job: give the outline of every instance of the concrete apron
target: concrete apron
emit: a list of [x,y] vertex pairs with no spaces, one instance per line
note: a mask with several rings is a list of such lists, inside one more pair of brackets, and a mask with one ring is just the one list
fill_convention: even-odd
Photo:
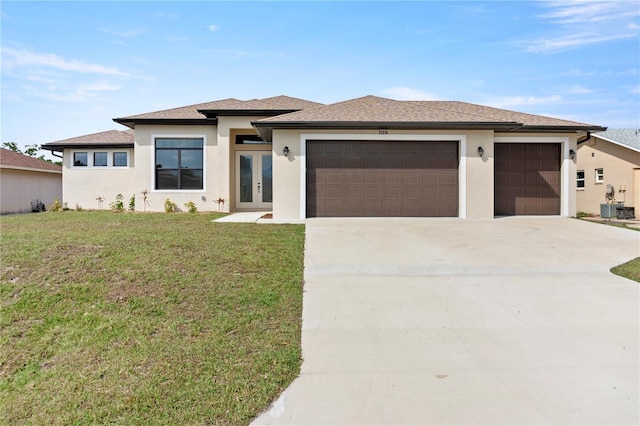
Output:
[[374,424],[639,424],[639,284],[610,274],[609,268],[640,255],[639,232],[563,218],[507,218],[494,220],[418,219],[313,219],[307,221],[302,346],[304,359],[300,376],[254,424],[321,424],[325,425]]

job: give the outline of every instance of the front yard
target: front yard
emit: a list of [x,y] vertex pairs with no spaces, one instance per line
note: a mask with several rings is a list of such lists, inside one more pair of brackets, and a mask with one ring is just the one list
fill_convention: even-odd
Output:
[[261,411],[299,374],[300,350],[304,226],[210,223],[215,214],[178,214],[87,212],[54,212],[1,217],[0,336],[0,424],[246,424]]

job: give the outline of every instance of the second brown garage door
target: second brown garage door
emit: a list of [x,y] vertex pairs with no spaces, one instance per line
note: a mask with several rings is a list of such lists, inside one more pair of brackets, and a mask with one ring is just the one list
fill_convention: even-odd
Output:
[[496,216],[507,215],[560,215],[560,144],[524,143],[500,143],[495,145],[495,174],[494,211]]
[[458,217],[458,142],[354,141],[307,141],[306,205],[308,217],[364,217],[368,216],[403,217]]

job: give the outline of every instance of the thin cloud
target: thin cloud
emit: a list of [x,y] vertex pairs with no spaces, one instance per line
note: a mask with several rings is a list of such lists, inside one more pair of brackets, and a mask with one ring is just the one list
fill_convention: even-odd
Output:
[[438,98],[434,95],[430,93],[425,92],[407,87],[398,86],[382,90],[381,93],[386,96],[398,100],[437,100]]
[[586,46],[638,38],[639,27],[637,21],[640,16],[640,9],[635,1],[602,1],[580,0],[568,0],[566,1],[549,1],[539,2],[547,11],[537,17],[543,21],[552,24],[557,27],[548,35],[535,38],[515,41],[513,44],[523,47],[527,52],[552,54],[567,50]]
[[212,24],[208,26],[209,31],[211,32],[215,32],[220,28],[217,25],[213,24]]
[[566,89],[565,92],[568,94],[588,94],[593,92],[592,90],[580,85],[575,85]]
[[54,54],[40,54],[25,50],[19,50],[5,47],[1,50],[3,66],[13,68],[39,66],[56,70],[87,74],[109,75],[123,77],[129,77],[129,74],[116,68],[74,60],[68,60]]
[[121,30],[116,30],[107,28],[101,28],[100,31],[104,33],[116,36],[122,38],[133,38],[141,35],[146,33],[147,31],[144,29]]
[[551,95],[549,96],[511,96],[489,99],[486,103],[489,105],[499,108],[510,108],[514,107],[539,105],[553,104],[564,101],[561,95]]

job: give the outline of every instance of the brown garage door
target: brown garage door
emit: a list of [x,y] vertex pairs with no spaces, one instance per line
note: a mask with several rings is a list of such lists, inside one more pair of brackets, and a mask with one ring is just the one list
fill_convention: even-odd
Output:
[[560,144],[518,144],[501,143],[495,145],[495,176],[494,211],[496,216],[507,215],[560,215]]
[[361,217],[365,216],[412,217],[456,217],[458,213],[458,142],[339,141],[308,141],[307,146],[306,206],[308,217]]

